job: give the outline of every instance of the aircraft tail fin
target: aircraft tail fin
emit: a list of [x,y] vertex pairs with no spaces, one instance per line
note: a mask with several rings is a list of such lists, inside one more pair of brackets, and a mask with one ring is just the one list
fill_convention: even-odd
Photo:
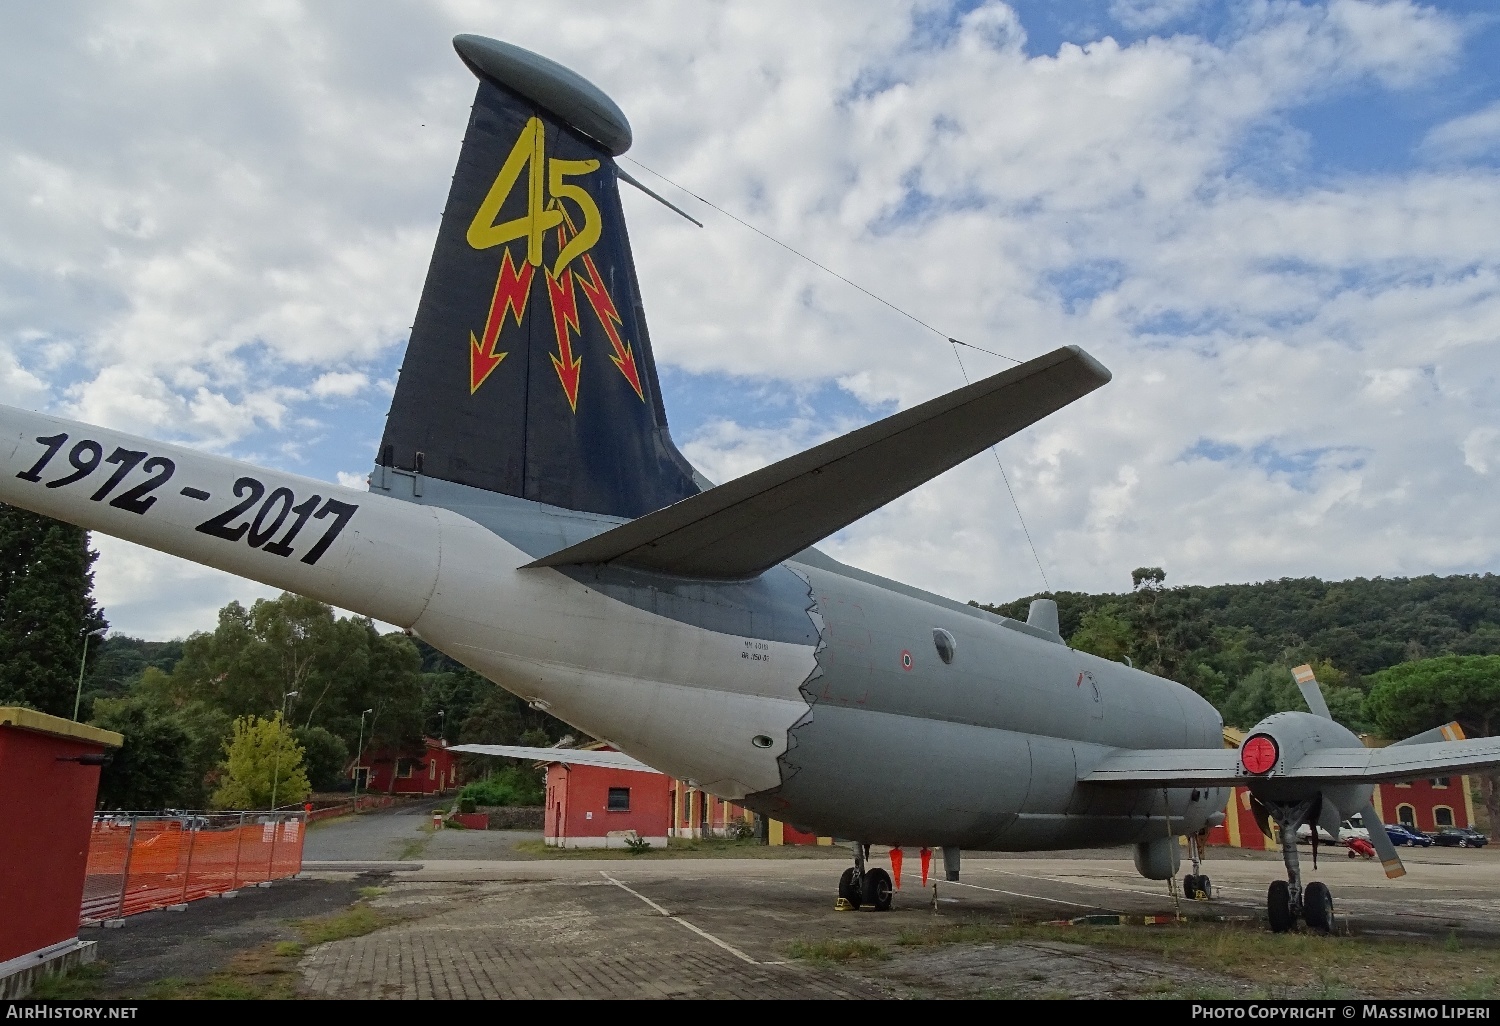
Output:
[[371,481],[375,490],[420,495],[420,487],[392,489],[392,475],[428,476],[571,509],[635,519],[698,492],[691,466],[671,442],[619,197],[617,157],[632,143],[629,123],[608,96],[570,70],[517,46],[464,34],[453,45],[480,82]]

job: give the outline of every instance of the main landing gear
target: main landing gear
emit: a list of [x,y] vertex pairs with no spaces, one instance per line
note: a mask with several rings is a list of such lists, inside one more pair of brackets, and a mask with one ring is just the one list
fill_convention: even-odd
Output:
[[1201,872],[1201,863],[1202,853],[1200,835],[1189,835],[1187,839],[1190,859],[1192,864],[1192,872],[1183,878],[1183,886],[1184,896],[1190,900],[1209,901],[1213,896],[1212,884],[1210,878]]
[[886,911],[891,908],[893,896],[893,885],[890,875],[883,869],[876,867],[867,868],[870,845],[855,842],[854,847],[854,865],[844,871],[839,880],[837,910],[857,910],[865,906],[877,911]]
[[1268,890],[1268,920],[1273,932],[1280,933],[1292,930],[1300,917],[1309,929],[1318,933],[1331,933],[1334,925],[1333,904],[1330,889],[1321,882],[1311,882],[1304,889],[1302,885],[1296,833],[1301,823],[1310,822],[1315,831],[1314,802],[1269,804],[1269,811],[1277,826],[1288,879],[1273,881]]

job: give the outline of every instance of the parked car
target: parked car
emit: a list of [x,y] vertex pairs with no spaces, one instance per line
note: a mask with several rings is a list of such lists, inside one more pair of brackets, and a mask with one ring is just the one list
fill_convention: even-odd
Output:
[[[1338,838],[1333,837],[1323,826],[1317,826],[1319,843],[1323,845],[1346,844],[1354,837],[1368,842],[1368,831],[1361,825],[1350,820],[1344,820],[1340,827]],[[1297,830],[1297,840],[1299,844],[1311,844],[1311,825],[1303,823]]]
[[1393,845],[1398,845],[1428,847],[1435,843],[1433,839],[1426,834],[1398,823],[1386,824],[1386,832]]
[[1437,832],[1432,838],[1435,843],[1441,846],[1470,847],[1484,847],[1488,841],[1488,836],[1470,828],[1444,827]]

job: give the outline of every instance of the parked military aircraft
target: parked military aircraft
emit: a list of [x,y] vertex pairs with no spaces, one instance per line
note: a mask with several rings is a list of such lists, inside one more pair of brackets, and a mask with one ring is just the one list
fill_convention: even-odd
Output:
[[[1130,844],[1147,879],[1175,876],[1180,835],[1197,835],[1222,815],[1230,784],[1246,784],[1284,839],[1289,879],[1271,886],[1271,925],[1329,929],[1331,900],[1320,883],[1302,889],[1294,840],[1301,822],[1332,824],[1358,808],[1372,826],[1371,784],[1500,765],[1500,739],[1449,742],[1420,736],[1397,748],[1368,751],[1307,692],[1314,714],[1286,711],[1259,723],[1239,751],[1223,749],[1221,718],[1204,699],[1174,682],[1067,648],[1052,601],[1038,600],[1021,623],[840,564],[810,545],[1108,382],[1109,372],[1080,348],[1065,347],[716,487],[697,475],[669,434],[620,202],[619,182],[634,184],[614,160],[631,145],[630,124],[610,98],[576,74],[531,52],[484,37],[459,36],[453,45],[480,82],[368,493],[37,413],[0,407],[1,500],[397,624],[542,709],[617,747],[621,754],[784,822],[857,841],[839,893],[854,905],[890,906],[890,877],[866,862],[870,843],[942,848],[948,876],[958,878],[960,849],[1038,850]],[[1380,850],[1390,872],[1400,865],[1388,842]],[[1188,889],[1209,892],[1210,882],[1195,871]]]

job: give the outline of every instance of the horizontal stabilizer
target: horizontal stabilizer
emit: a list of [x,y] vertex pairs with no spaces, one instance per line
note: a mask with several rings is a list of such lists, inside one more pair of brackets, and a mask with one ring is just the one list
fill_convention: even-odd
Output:
[[1071,345],[840,437],[528,564],[533,567],[607,562],[686,577],[736,579],[754,577],[969,458],[1110,381],[1110,372],[1081,349]]
[[574,765],[586,765],[653,773],[660,772],[618,751],[476,744],[450,746],[449,751],[465,754],[497,756]]
[[1212,749],[1120,750],[1109,756],[1082,778],[1083,782],[1138,787],[1184,787],[1246,785],[1260,781],[1294,781],[1317,785],[1344,783],[1367,784],[1402,781],[1500,767],[1500,737],[1460,741],[1394,745],[1386,748],[1327,748],[1310,752],[1284,771],[1265,775],[1250,775],[1243,770],[1238,749]]

